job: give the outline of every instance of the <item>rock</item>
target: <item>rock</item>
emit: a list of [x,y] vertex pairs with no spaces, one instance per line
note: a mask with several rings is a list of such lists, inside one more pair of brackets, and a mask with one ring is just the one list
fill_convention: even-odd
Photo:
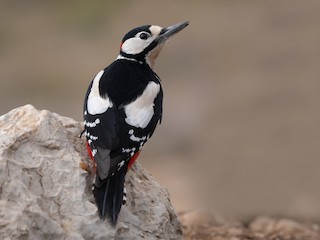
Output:
[[183,226],[184,238],[186,240],[200,239],[203,240],[268,240],[320,240],[320,234],[319,227],[316,223],[310,224],[303,224],[291,219],[282,218],[258,217],[250,221],[245,223],[238,221],[233,221],[229,219],[224,219],[220,217],[216,217],[207,213],[196,211],[180,213],[179,217]]
[[88,165],[89,161],[84,145],[84,138],[79,138],[82,128],[82,124],[69,118],[63,117],[48,111],[38,111],[31,104],[15,109],[0,117],[0,239],[182,239],[182,230],[174,210],[171,205],[168,192],[155,181],[145,169],[137,162],[126,177],[127,205],[122,208],[116,228],[111,227],[108,221],[102,221],[98,218],[96,206],[92,201],[92,196],[89,183],[92,176],[78,166],[83,162]]
[[220,216],[215,216],[211,214],[205,212],[195,211],[189,211],[187,212],[180,213],[179,217],[182,224],[184,235],[184,239],[187,240],[201,239],[202,240],[238,240],[247,239],[248,233],[247,229],[245,229],[241,223],[236,221],[232,221],[224,218]]
[[319,240],[320,236],[319,227],[315,223],[310,226],[298,222],[292,219],[283,218],[277,219],[278,218],[262,217],[258,217],[253,221],[249,224],[249,228],[252,233],[252,235],[256,237],[255,239],[286,239],[299,240],[303,239],[314,240]]

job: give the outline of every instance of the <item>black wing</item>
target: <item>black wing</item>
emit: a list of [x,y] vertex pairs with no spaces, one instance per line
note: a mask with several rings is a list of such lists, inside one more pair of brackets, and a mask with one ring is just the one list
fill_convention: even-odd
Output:
[[[118,112],[115,107],[108,107],[106,111],[101,113],[95,114],[90,114],[87,103],[88,103],[88,98],[92,89],[93,81],[89,87],[86,96],[84,106],[84,117],[85,135],[95,160],[97,167],[97,171],[99,176],[102,180],[108,177],[109,171],[111,167],[118,164],[121,159],[110,159],[110,152],[118,147],[119,143],[119,139]],[[105,77],[103,74],[101,78]]]

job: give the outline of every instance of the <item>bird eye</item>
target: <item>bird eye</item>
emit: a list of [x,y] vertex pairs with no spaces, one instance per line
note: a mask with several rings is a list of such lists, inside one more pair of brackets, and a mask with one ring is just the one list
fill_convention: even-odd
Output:
[[144,32],[143,32],[139,35],[140,39],[145,40],[147,40],[148,39],[150,35],[148,33]]

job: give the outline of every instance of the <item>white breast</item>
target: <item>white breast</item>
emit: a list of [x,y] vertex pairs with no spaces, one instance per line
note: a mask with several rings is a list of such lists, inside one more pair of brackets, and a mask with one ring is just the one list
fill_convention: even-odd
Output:
[[96,114],[100,114],[105,112],[109,107],[112,107],[112,103],[108,97],[109,96],[104,96],[104,98],[101,97],[99,91],[99,83],[102,76],[104,72],[104,70],[101,70],[95,77],[93,81],[92,87],[89,94],[87,102],[87,107],[88,113],[92,115]]
[[125,109],[126,118],[125,120],[127,124],[140,128],[144,128],[148,125],[154,114],[154,108],[153,110],[154,102],[154,101],[158,94],[160,90],[160,85],[154,82],[150,82],[147,86],[142,95],[137,98],[136,100],[129,104],[125,106],[124,111]]

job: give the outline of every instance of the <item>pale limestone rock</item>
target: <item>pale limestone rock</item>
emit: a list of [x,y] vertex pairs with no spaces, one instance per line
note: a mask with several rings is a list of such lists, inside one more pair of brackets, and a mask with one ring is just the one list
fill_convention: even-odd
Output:
[[155,239],[182,239],[182,232],[180,224],[170,202],[168,192],[162,187],[137,162],[126,178],[127,198],[127,205],[122,207],[117,227],[113,229],[108,222],[99,220],[96,207],[92,201],[89,182],[93,177],[79,167],[80,161],[89,161],[84,146],[84,138],[79,138],[82,128],[82,124],[71,119],[46,111],[38,111],[32,105],[28,105],[15,109],[0,117],[0,239]]

